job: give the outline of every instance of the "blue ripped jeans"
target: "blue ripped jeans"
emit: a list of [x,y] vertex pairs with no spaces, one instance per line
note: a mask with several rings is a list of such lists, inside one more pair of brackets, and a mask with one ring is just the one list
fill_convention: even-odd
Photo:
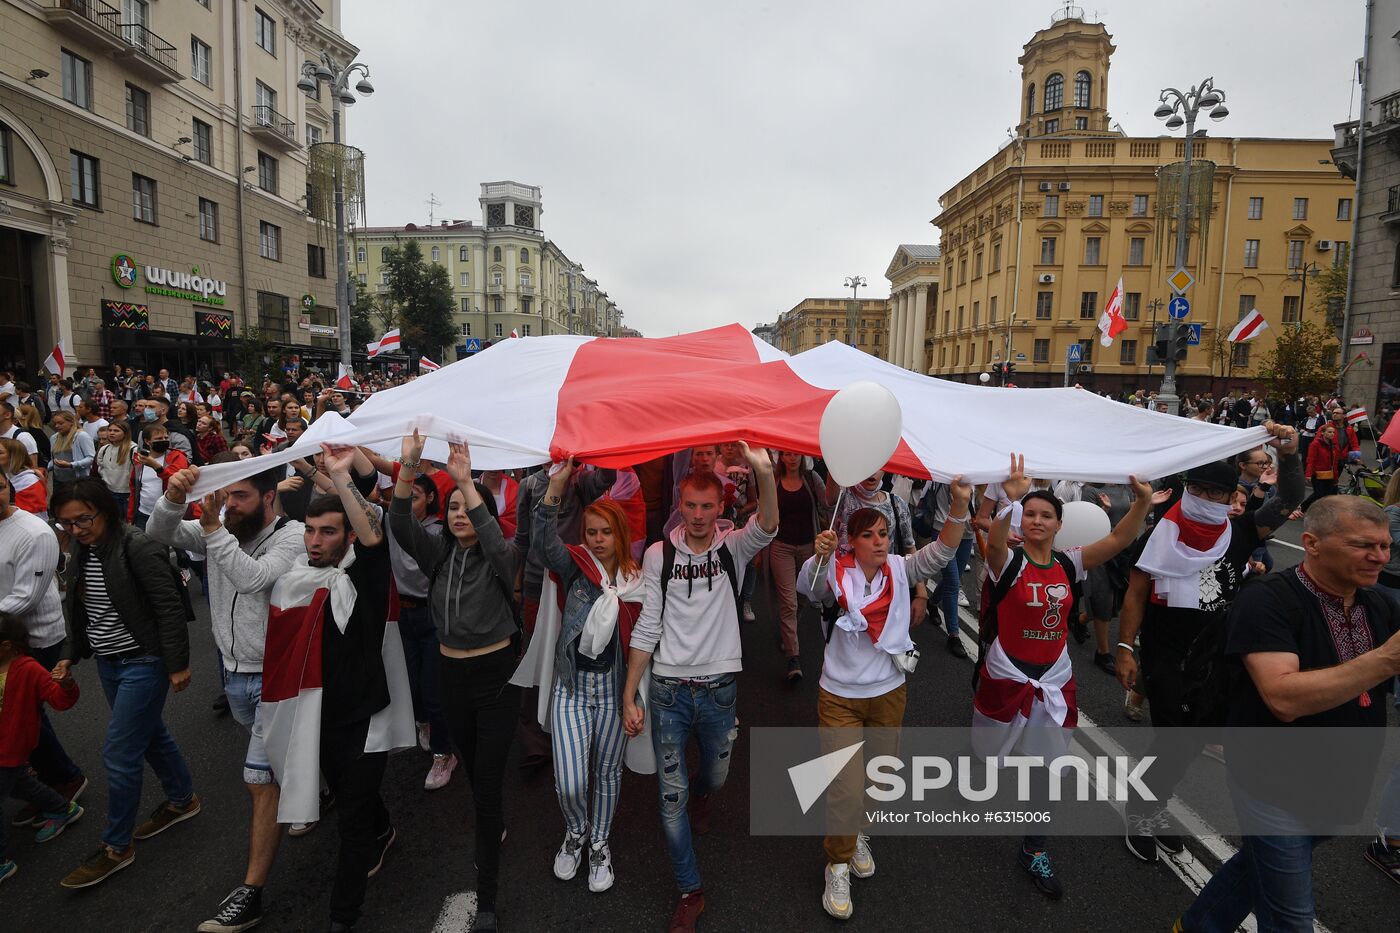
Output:
[[737,690],[734,674],[725,674],[706,684],[653,676],[649,690],[652,740],[657,762],[660,812],[662,827],[676,882],[681,894],[696,891],[702,886],[693,846],[687,808],[690,790],[685,754],[688,739],[694,734],[700,751],[696,793],[713,794],[722,787],[727,777],[732,749],[737,732],[735,715]]

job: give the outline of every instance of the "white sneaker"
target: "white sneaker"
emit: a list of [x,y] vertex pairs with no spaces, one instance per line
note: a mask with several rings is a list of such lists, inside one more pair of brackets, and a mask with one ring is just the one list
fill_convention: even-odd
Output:
[[458,760],[454,753],[445,755],[433,755],[433,762],[425,780],[424,786],[425,790],[431,791],[439,789],[447,785],[453,772],[458,764]]
[[971,604],[969,598],[964,591],[959,588],[958,597],[958,606],[966,608],[970,608]]
[[850,894],[849,866],[845,864],[837,865],[828,863],[825,872],[825,885],[822,900],[823,909],[834,918],[845,920],[852,916],[853,910]]
[[851,873],[859,878],[867,878],[873,875],[875,871],[875,865],[869,843],[869,837],[864,834],[858,834],[855,853],[849,863]]
[[750,602],[745,601],[742,608],[743,616],[743,620],[746,622],[752,622],[756,621],[756,616]]
[[594,844],[590,847],[590,867],[588,879],[589,890],[594,893],[601,893],[612,887],[615,879],[611,865],[610,851],[606,842]]
[[574,878],[582,861],[584,840],[583,836],[566,833],[566,837],[554,860],[554,875],[561,880],[567,881]]
[[417,736],[420,749],[424,751],[431,751],[430,738],[430,727],[428,723],[419,722],[417,725]]
[[291,823],[288,830],[289,837],[300,837],[308,834],[316,828],[317,822],[310,822],[306,823]]

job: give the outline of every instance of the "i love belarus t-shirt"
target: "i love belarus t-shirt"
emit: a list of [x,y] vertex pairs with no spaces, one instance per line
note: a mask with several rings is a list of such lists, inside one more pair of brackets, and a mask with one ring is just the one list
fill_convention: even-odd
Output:
[[[1022,551],[1021,565],[1015,581],[997,607],[997,636],[1008,657],[1030,664],[1048,666],[1057,661],[1063,651],[1073,607],[1072,583],[1059,563],[1052,558],[1048,565],[1038,565]],[[1082,548],[1064,550],[1075,569],[1077,582],[1087,577],[1082,562]],[[990,576],[998,582],[1011,563],[1016,549],[1008,549],[1006,562]]]

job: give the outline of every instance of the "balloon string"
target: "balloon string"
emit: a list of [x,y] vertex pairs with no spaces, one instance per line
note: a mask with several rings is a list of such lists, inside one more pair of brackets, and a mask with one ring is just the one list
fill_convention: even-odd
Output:
[[[819,575],[824,571],[827,557],[823,555],[814,565],[811,579],[809,583],[809,590],[815,591],[815,585]],[[846,487],[842,486],[840,490],[837,502],[832,510],[831,522],[827,530],[834,530],[837,517],[841,508],[843,500],[846,494]]]

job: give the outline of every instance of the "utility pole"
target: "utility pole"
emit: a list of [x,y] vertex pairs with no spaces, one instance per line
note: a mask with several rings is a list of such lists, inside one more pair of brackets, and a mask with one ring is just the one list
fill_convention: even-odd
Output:
[[854,276],[847,276],[844,281],[844,286],[851,289],[853,297],[847,308],[847,329],[848,345],[855,349],[857,345],[856,329],[858,325],[861,310],[858,298],[858,289],[868,284],[864,276],[858,275]]

